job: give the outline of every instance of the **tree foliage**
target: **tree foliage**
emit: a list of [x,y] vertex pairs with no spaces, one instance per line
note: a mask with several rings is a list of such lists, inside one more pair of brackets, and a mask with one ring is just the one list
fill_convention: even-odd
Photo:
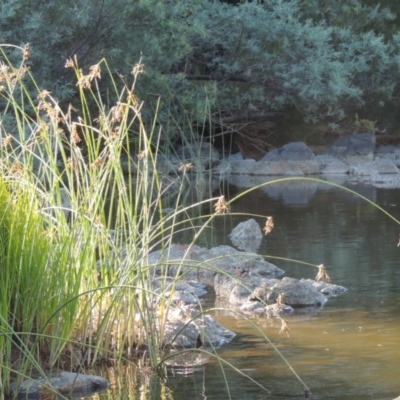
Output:
[[[171,104],[179,103],[179,107],[190,113],[193,119],[201,118],[206,102],[213,112],[220,115],[259,114],[296,108],[310,121],[325,118],[336,120],[369,104],[380,106],[397,99],[398,89],[400,35],[394,11],[399,11],[399,6],[386,0],[390,7],[377,5],[372,1],[350,0],[281,0],[229,2],[193,0],[187,1],[131,0],[68,0],[61,3],[25,0],[7,0],[0,5],[0,43],[20,45],[30,43],[32,50],[30,66],[37,82],[61,100],[72,100],[76,90],[68,71],[64,67],[66,60],[76,55],[83,70],[105,57],[113,72],[127,79],[132,66],[141,58],[147,73],[137,86],[139,96],[150,104],[162,100],[160,114],[166,118],[171,112]],[[17,54],[10,52],[9,56],[16,61]]]

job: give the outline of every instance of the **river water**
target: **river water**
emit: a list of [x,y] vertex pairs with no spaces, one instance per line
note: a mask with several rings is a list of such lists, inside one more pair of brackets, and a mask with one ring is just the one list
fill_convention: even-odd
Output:
[[[290,337],[279,334],[280,323],[277,319],[250,318],[276,346],[299,377],[311,389],[311,399],[337,399],[348,400],[371,399],[388,400],[400,395],[400,250],[398,245],[400,225],[367,202],[344,190],[314,181],[290,181],[266,186],[237,199],[232,205],[232,213],[269,215],[274,217],[275,229],[262,242],[257,253],[275,258],[267,259],[285,271],[285,276],[297,278],[314,278],[318,269],[294,261],[304,261],[316,265],[324,263],[333,283],[347,287],[349,291],[341,297],[330,299],[324,307],[307,313],[302,310],[286,318],[290,331]],[[304,386],[261,334],[246,320],[221,311],[213,312],[223,325],[237,334],[233,341],[219,349],[218,354],[264,387],[266,391],[244,376],[212,359],[193,370],[172,370],[166,383],[153,390],[143,384],[143,379],[135,378],[134,367],[116,375],[115,370],[96,371],[108,375],[112,381],[111,389],[95,397],[101,399],[230,399],[268,400],[304,398]],[[378,189],[365,184],[345,183],[347,187],[377,203],[396,218],[400,220],[400,189]],[[213,241],[212,245],[231,244],[228,235],[238,223],[248,219],[249,215],[227,215],[217,220],[205,241]],[[236,185],[225,185],[224,192],[229,200],[257,183],[249,177]],[[214,306],[214,298],[210,295],[206,305]],[[262,227],[266,218],[255,217]]]

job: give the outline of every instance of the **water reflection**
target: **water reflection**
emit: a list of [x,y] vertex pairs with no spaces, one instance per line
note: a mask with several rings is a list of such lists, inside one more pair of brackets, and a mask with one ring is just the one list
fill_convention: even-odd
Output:
[[[317,265],[323,263],[334,283],[348,287],[349,291],[341,297],[329,300],[323,309],[307,315],[296,314],[286,318],[291,330],[290,338],[279,334],[280,322],[274,319],[251,318],[279,349],[301,378],[312,389],[312,399],[392,399],[399,395],[398,373],[400,365],[400,338],[399,331],[400,309],[400,278],[398,238],[400,227],[376,208],[347,192],[319,183],[289,186],[269,186],[240,198],[232,204],[232,212],[274,216],[275,226],[273,233],[263,238],[258,253],[281,259],[269,260],[286,271],[286,276],[298,278],[313,278],[317,271],[313,268],[294,262],[296,259]],[[187,399],[279,399],[304,398],[302,385],[275,351],[247,321],[222,312],[217,312],[218,321],[238,334],[233,342],[219,350],[220,356],[269,390],[270,394],[257,386],[240,374],[212,359],[189,374],[171,374],[164,388],[158,387],[160,398]],[[345,184],[381,205],[399,219],[400,190],[377,189],[370,186]],[[213,229],[214,245],[225,244],[232,245],[228,235],[238,223],[247,220],[248,216],[228,215],[219,219]],[[139,383],[127,377],[119,386],[119,398],[154,398],[139,395]],[[231,185],[225,196],[232,198],[243,190]],[[118,398],[105,393],[101,399]],[[259,223],[262,227],[266,219],[258,218]]]

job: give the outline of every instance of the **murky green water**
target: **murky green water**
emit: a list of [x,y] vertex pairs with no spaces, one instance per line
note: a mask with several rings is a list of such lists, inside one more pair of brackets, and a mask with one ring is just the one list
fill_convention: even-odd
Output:
[[[316,183],[290,182],[283,186],[272,185],[242,198],[233,204],[232,212],[273,215],[275,223],[275,230],[263,240],[259,253],[266,255],[310,262],[314,264],[324,263],[333,282],[348,287],[348,293],[337,299],[330,299],[324,308],[307,315],[296,314],[287,318],[291,333],[290,338],[279,334],[280,322],[274,319],[256,318],[252,319],[280,350],[300,377],[311,389],[313,399],[393,399],[400,394],[400,252],[397,246],[400,226],[368,203],[340,190]],[[104,399],[229,399],[304,399],[303,386],[273,349],[249,323],[226,313],[218,312],[217,317],[223,325],[237,333],[237,338],[219,350],[220,355],[270,391],[266,392],[244,377],[226,367],[222,371],[220,365],[212,359],[193,373],[184,375],[172,372],[161,394],[159,388],[153,394],[134,373],[134,368],[116,377],[110,369],[113,388],[97,397]],[[400,219],[400,190],[377,189],[367,186],[349,186]],[[229,215],[218,220],[211,234],[216,244],[231,244],[228,235],[234,226],[249,217]],[[315,278],[316,269],[289,261],[269,260],[286,271],[286,276],[301,278]],[[230,186],[227,191],[227,197],[232,197],[244,190]],[[264,225],[265,219],[259,218],[260,226]]]

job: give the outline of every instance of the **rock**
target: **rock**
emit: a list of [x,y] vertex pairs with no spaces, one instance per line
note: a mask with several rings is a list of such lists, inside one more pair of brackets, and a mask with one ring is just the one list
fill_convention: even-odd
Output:
[[387,145],[385,146],[381,146],[375,150],[375,160],[389,160],[393,162],[397,167],[400,167],[400,148],[396,146],[391,145]]
[[[221,246],[215,247],[209,250],[195,245],[191,246],[187,245],[172,245],[167,251],[159,250],[149,255],[149,263],[156,266],[156,271],[160,274],[162,271],[169,276],[175,276],[179,274],[184,274],[186,280],[195,280],[202,283],[213,284],[215,275],[221,272],[227,273],[233,276],[237,273],[244,274],[251,274],[259,276],[267,276],[272,277],[280,275],[285,272],[266,261],[262,257],[251,254],[247,254],[237,250],[229,246]],[[161,263],[165,264],[162,267]]]
[[216,319],[211,316],[198,313],[197,316],[193,314],[193,318],[186,321],[178,320],[174,321],[169,318],[165,326],[164,338],[164,342],[169,345],[174,349],[204,347],[219,347],[233,339],[235,337],[235,333],[223,327]]
[[[326,302],[328,297],[332,297],[343,293],[347,290],[342,287],[322,283],[316,287],[311,281],[301,280],[285,277],[282,279],[271,279],[253,276],[245,277],[231,277],[219,274],[215,277],[214,286],[217,298],[226,300],[230,307],[240,308],[243,311],[249,311],[259,313],[277,313],[279,310],[273,307],[265,307],[276,303],[278,296],[282,293],[284,304],[289,307],[282,307],[281,312],[284,314],[293,312],[292,307],[323,306]],[[263,307],[263,310],[258,310]]]
[[330,155],[339,159],[349,165],[361,162],[372,161],[374,157],[376,138],[374,133],[363,133],[361,134],[356,134],[344,135],[340,137],[326,150],[321,154],[326,155]]
[[260,247],[263,236],[260,226],[253,218],[248,220],[240,223],[234,228],[229,236],[234,246],[235,246],[242,250],[249,252],[256,252]]
[[276,175],[297,176],[310,175],[319,173],[319,167],[317,161],[314,159],[310,160],[301,160],[297,161],[281,160],[274,161],[262,160],[258,161],[254,167],[252,173],[256,175]]
[[287,144],[278,149],[275,149],[267,153],[260,161],[299,161],[314,160],[315,156],[314,154],[304,142],[294,142]]
[[230,161],[231,173],[234,174],[252,174],[257,163],[254,159],[246,159],[242,160],[234,160]]
[[389,174],[394,174],[399,175],[399,170],[394,163],[388,160],[375,160],[377,161],[360,163],[350,167],[350,173],[354,175],[360,175],[358,176],[367,175],[373,177],[373,176]]
[[274,303],[281,293],[283,296],[284,303],[293,307],[323,306],[327,301],[326,297],[315,288],[310,282],[304,281],[300,281],[294,278],[283,277],[283,279],[272,285],[266,285],[264,284],[257,287],[251,294],[251,299],[264,301],[267,303]]
[[302,279],[299,281],[305,281],[310,283],[320,292],[325,296],[328,298],[335,297],[336,297],[345,293],[348,289],[342,286],[337,285],[329,283],[322,281],[317,281],[310,279]]
[[[341,161],[332,157],[329,157],[327,161],[326,157],[323,163],[319,163],[320,167],[320,173],[323,174],[337,174],[335,175],[342,174],[348,174],[350,169],[348,165]],[[320,158],[320,160],[324,158],[323,156],[316,156]]]
[[61,395],[81,395],[78,397],[88,396],[97,392],[107,389],[109,385],[109,381],[99,376],[80,374],[62,371],[60,371],[47,378],[40,378],[33,380],[26,380],[20,385],[16,382],[11,383],[10,388],[10,393],[12,397],[18,396],[20,398],[39,398],[41,395],[43,385],[50,386],[54,389]]

